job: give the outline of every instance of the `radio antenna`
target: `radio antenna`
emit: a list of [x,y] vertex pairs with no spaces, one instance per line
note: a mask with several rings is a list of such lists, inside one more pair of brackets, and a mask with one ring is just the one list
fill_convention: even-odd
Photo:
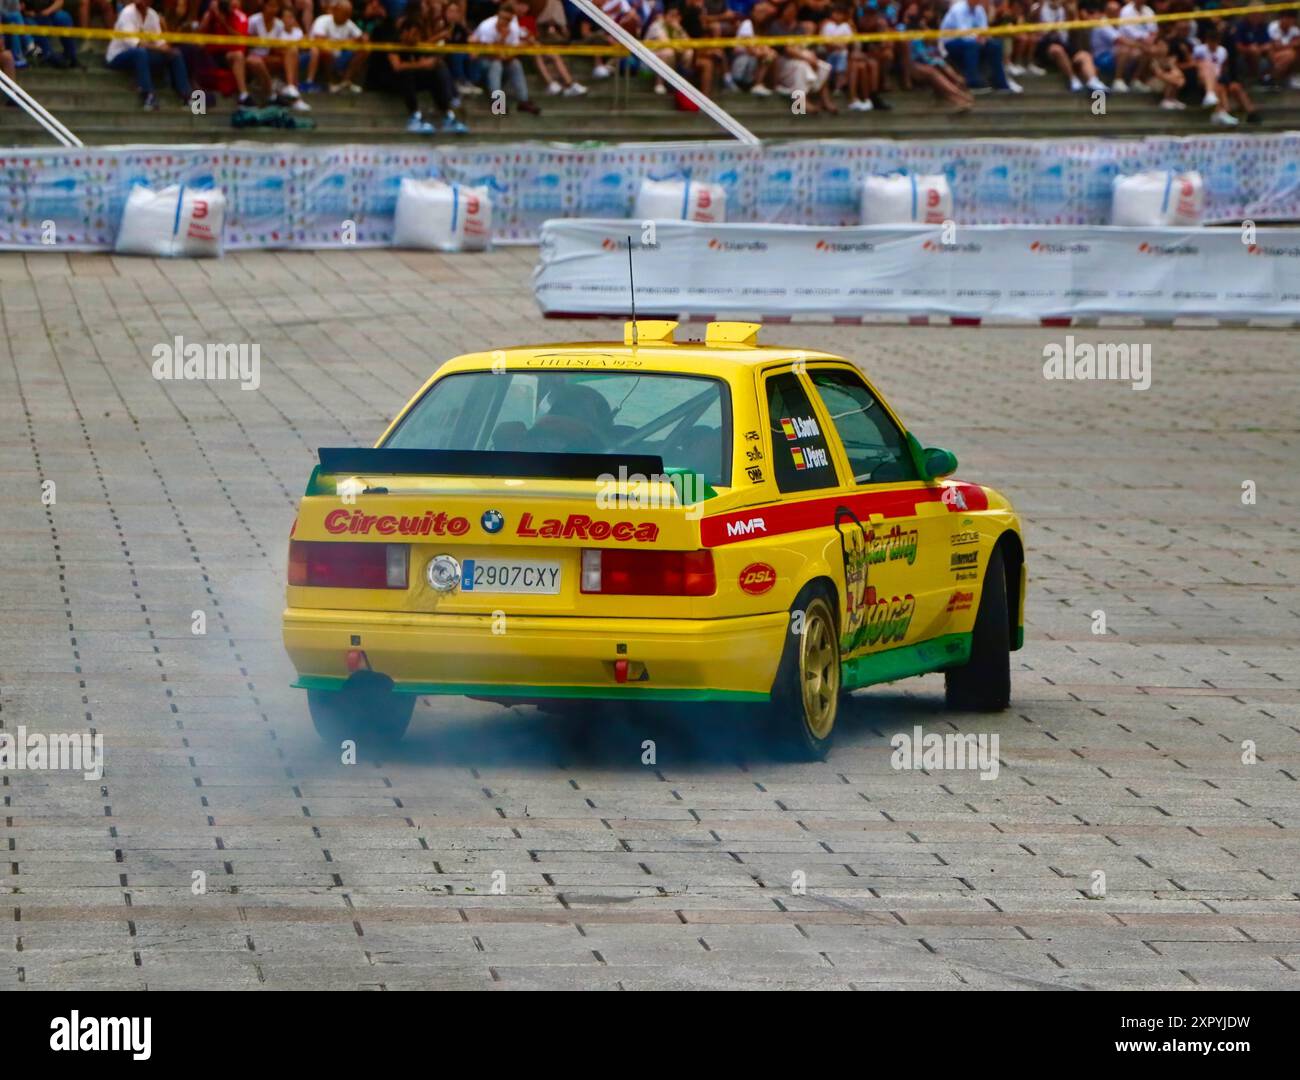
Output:
[[629,276],[629,286],[631,301],[632,339],[632,344],[635,349],[638,343],[638,334],[636,318],[635,297],[635,288],[633,268],[632,246],[632,238],[629,234],[627,241]]

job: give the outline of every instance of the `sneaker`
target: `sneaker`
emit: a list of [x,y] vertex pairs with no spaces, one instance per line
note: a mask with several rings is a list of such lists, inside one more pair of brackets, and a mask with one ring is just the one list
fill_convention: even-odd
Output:
[[289,107],[294,111],[302,113],[311,111],[312,107],[300,97],[293,97],[290,101]]
[[463,96],[481,96],[483,92],[482,88],[466,80],[457,83],[455,88],[457,92]]
[[25,69],[29,67],[28,61],[21,57],[16,57],[14,61],[15,69],[20,70]]
[[1223,126],[1233,127],[1238,126],[1239,122],[1235,117],[1224,111],[1220,111],[1212,114],[1211,119],[1211,123]]
[[417,113],[411,116],[406,126],[406,132],[416,134],[433,134],[436,130],[433,124],[423,120],[421,114]]
[[155,93],[147,93],[142,96],[142,111],[158,111],[159,104]]
[[1219,98],[1212,92],[1207,92],[1204,96],[1202,102],[1202,107],[1214,108],[1219,105]]
[[1004,88],[1000,88],[999,92],[1015,94],[1023,94],[1023,87],[1013,79],[1007,78],[1007,84]]
[[1129,92],[1129,86],[1122,78],[1118,78],[1113,81],[1111,89],[1114,93],[1125,94]]
[[654,85],[654,93],[658,95],[664,95],[667,93],[666,86],[661,82]]
[[1129,84],[1130,89],[1137,92],[1150,93],[1156,92],[1155,88],[1140,80],[1134,79]]
[[546,90],[548,94],[552,96],[557,96],[564,92],[564,87],[557,80],[553,80],[548,83]]
[[541,108],[531,101],[520,101],[516,106],[519,111],[533,115],[541,115]]
[[1096,92],[1109,93],[1108,89],[1104,83],[1099,78],[1095,76],[1087,81],[1086,86],[1089,90]]
[[762,83],[756,83],[750,90],[751,95],[759,97],[772,97],[773,91]]
[[1291,90],[1300,90],[1300,76],[1294,75],[1289,78],[1288,85]]
[[608,78],[612,76],[613,72],[611,68],[604,64],[598,64],[593,67],[592,74],[592,78],[599,80]]
[[251,94],[246,92],[247,93],[240,94],[237,99],[237,105],[241,107],[255,107],[255,101]]
[[870,100],[855,100],[850,103],[848,107],[850,111],[863,112],[872,111],[874,107]]
[[1080,92],[1084,89],[1083,83],[1076,77],[1071,77],[1069,85],[1070,91],[1075,93]]
[[442,134],[463,135],[469,133],[469,128],[462,122],[452,114],[449,113],[444,119],[441,129]]
[[1159,107],[1165,110],[1176,110],[1180,111],[1186,109],[1186,105],[1182,102],[1176,99],[1170,98],[1160,100]]
[[1026,68],[1026,72],[1030,75],[1038,77],[1044,76],[1048,73],[1046,70],[1031,62]]
[[1009,75],[1018,77],[1026,75],[1026,69],[1021,65],[1014,63],[1009,63],[1005,65],[1005,70]]
[[330,84],[328,86],[328,92],[331,94],[336,94],[342,92],[345,88],[345,83],[341,81],[341,82]]
[[347,91],[353,94],[361,94],[363,91],[363,87],[350,81],[346,81],[345,84]]
[[729,73],[725,73],[723,79],[723,87],[724,91],[733,92],[738,90],[733,77]]
[[[287,88],[285,83],[277,77],[272,79],[271,88],[271,97],[280,96]],[[297,91],[296,86],[291,88],[296,95]]]
[[577,97],[586,95],[589,89],[584,85],[577,82],[573,82],[562,91],[565,97]]

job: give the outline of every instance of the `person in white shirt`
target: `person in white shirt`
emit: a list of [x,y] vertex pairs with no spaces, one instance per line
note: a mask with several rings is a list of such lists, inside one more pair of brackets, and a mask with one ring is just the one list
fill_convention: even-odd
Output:
[[1236,126],[1238,121],[1228,110],[1229,103],[1235,102],[1246,115],[1247,123],[1259,123],[1259,118],[1255,106],[1241,83],[1226,78],[1229,55],[1227,48],[1221,43],[1219,29],[1212,25],[1205,33],[1204,40],[1194,45],[1192,51],[1192,58],[1196,63],[1200,80],[1205,90],[1204,106],[1214,108],[1210,122],[1225,126]]
[[319,88],[317,77],[323,63],[327,81],[332,75],[342,75],[341,79],[328,87],[331,93],[345,91],[360,93],[362,89],[361,82],[368,58],[367,52],[350,50],[344,47],[349,42],[365,40],[365,35],[351,18],[352,6],[349,0],[334,0],[326,13],[314,20],[307,37],[330,44],[313,46],[310,52],[305,88]]
[[1023,88],[1008,77],[1004,69],[1002,44],[999,39],[990,38],[984,33],[988,28],[988,18],[984,6],[986,0],[954,0],[940,23],[940,29],[967,31],[964,35],[942,39],[944,50],[955,66],[962,74],[969,88],[974,92],[987,91],[989,84],[984,81],[980,69],[987,67],[993,88],[1011,93],[1022,93]]
[[[1130,89],[1147,92],[1158,90],[1158,87],[1148,86],[1159,41],[1157,24],[1153,21],[1133,23],[1124,23],[1118,26],[1116,76],[1112,89],[1122,94]],[[1131,1],[1119,9],[1118,18],[1154,20],[1154,12],[1148,4]],[[1156,82],[1168,82],[1157,78]]]
[[1293,89],[1300,89],[1300,77],[1292,74],[1300,53],[1300,30],[1294,13],[1286,12],[1268,26],[1268,34],[1270,42],[1267,54],[1270,66],[1273,84],[1279,87],[1287,84]]
[[[741,20],[735,35],[738,43],[734,50],[731,72],[733,83],[743,90],[747,90],[755,96],[764,97],[773,95],[767,83],[777,54],[770,46],[744,45],[739,43],[744,39],[756,37],[752,18],[747,17]],[[673,58],[670,53],[667,61],[672,64]]]
[[[182,54],[165,42],[134,37],[112,38],[107,47],[105,61],[109,68],[133,72],[144,110],[153,111],[159,108],[152,79],[156,71],[166,71],[182,104],[188,106],[191,92],[187,69]],[[114,29],[127,33],[162,32],[158,12],[151,10],[150,0],[134,0],[120,11]]]
[[[298,87],[298,48],[290,45],[282,49],[263,47],[250,48],[246,60],[248,71],[271,93],[274,88],[273,79],[282,79],[283,85],[275,96],[285,104],[297,111],[310,111],[310,106],[301,98]],[[250,16],[248,34],[254,38],[271,38],[288,43],[302,40],[302,29],[295,24],[292,30],[286,29],[285,22],[281,17],[282,0],[264,0],[262,10]],[[289,21],[293,21],[292,8],[285,11]]]
[[1072,92],[1081,92],[1085,86],[1092,91],[1107,92],[1107,87],[1098,77],[1092,54],[1086,50],[1075,47],[1068,32],[1055,26],[1078,18],[1077,8],[1067,2],[1056,3],[1051,0],[1043,0],[1038,9],[1038,22],[1049,27],[1040,36],[1035,48],[1035,62],[1042,68],[1055,67],[1064,75]]
[[[503,54],[484,54],[488,90],[495,103],[502,91],[503,76],[509,83],[511,94],[515,97],[519,111],[540,115],[541,109],[530,101],[528,89],[523,67],[518,55]],[[526,43],[526,33],[515,17],[512,3],[508,0],[498,8],[497,14],[482,21],[470,35],[470,42],[488,45],[519,46]]]

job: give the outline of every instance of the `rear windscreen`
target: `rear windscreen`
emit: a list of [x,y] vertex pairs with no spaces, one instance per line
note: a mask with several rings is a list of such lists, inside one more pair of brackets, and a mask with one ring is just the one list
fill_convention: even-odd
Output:
[[541,373],[516,371],[455,373],[437,381],[404,418],[384,444],[384,449],[491,450],[529,453],[648,454],[660,456],[666,468],[700,474],[708,484],[730,486],[730,404],[727,388],[720,380],[675,374],[549,370]]

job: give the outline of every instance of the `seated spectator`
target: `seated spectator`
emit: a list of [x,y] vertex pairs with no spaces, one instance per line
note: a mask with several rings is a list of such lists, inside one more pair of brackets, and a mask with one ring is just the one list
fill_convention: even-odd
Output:
[[[248,18],[241,9],[242,0],[213,0],[199,25],[199,32],[214,35],[248,36]],[[256,103],[248,91],[246,46],[235,46],[224,44],[206,45],[206,51],[216,65],[230,70],[236,86],[238,106],[246,107],[252,106]]]
[[[563,56],[558,55],[546,56],[538,54],[533,58],[539,74],[546,83],[548,94],[571,97],[582,96],[588,93],[587,88],[573,78]],[[538,40],[538,18],[532,14],[528,0],[515,0],[516,17],[529,40]],[[547,17],[552,20],[556,17],[552,11]]]
[[[741,20],[736,31],[737,46],[732,50],[731,76],[733,85],[738,89],[760,97],[771,96],[772,91],[767,84],[776,58],[776,52],[769,46],[747,45],[739,44],[746,38],[755,38],[754,21],[750,16]],[[662,82],[656,79],[656,92],[663,92]]]
[[[37,0],[34,4],[24,3],[22,11],[24,24],[30,23],[40,26],[72,27],[74,23],[72,16],[64,7],[64,0]],[[61,68],[77,68],[77,39],[69,36],[60,36],[61,55],[56,56],[49,37],[37,34],[33,37],[45,65]]]
[[[250,49],[247,61],[249,71],[263,84],[268,95],[277,103],[287,105],[296,111],[310,111],[310,106],[301,97],[297,83],[299,57],[296,43],[303,38],[302,28],[297,25],[292,8],[285,10],[285,17],[281,18],[282,0],[264,0],[262,9],[248,20],[248,36],[256,38],[273,38],[287,43],[285,48],[273,50],[264,46]],[[286,19],[293,24],[291,29],[286,26]]]
[[[725,51],[719,49],[705,48],[690,49],[690,71],[679,69],[696,84],[704,95],[712,96],[715,77],[722,73],[724,85],[729,72]],[[702,39],[710,36],[705,20],[705,0],[682,0],[681,26],[689,39]]]
[[[109,41],[105,59],[107,66],[113,69],[133,72],[144,110],[155,111],[159,108],[153,81],[153,72],[165,69],[182,104],[188,107],[191,92],[187,69],[181,53],[166,42],[130,37],[117,37]],[[133,0],[119,12],[114,28],[125,33],[161,33],[161,24],[157,12],[151,10],[150,0]]]
[[1271,80],[1277,87],[1288,86],[1292,89],[1300,89],[1300,76],[1292,75],[1300,49],[1300,32],[1294,12],[1285,12],[1276,20],[1269,24],[1268,31],[1270,42],[1267,55]]
[[[939,54],[934,42],[921,39],[913,39],[910,43],[911,60],[910,69],[912,77],[918,84],[930,86],[936,95],[953,104],[957,113],[969,112],[973,107],[975,101],[961,74],[945,62]],[[934,29],[934,17],[927,12],[922,12],[916,4],[911,4],[905,16],[905,23],[900,25],[897,29],[914,31]]]
[[989,26],[984,6],[986,0],[953,0],[940,25],[940,29],[967,31],[963,36],[943,39],[943,47],[956,68],[961,71],[968,89],[973,92],[987,91],[990,85],[983,80],[982,70],[987,69],[993,88],[1006,92],[1021,93],[1023,88],[1007,76],[1003,66],[1001,42],[982,33]]
[[[523,66],[518,56],[505,53],[484,54],[488,92],[495,98],[502,90],[503,76],[508,81],[519,111],[540,115],[541,109],[530,100]],[[470,35],[470,42],[487,45],[518,46],[525,43],[525,33],[515,17],[513,5],[508,0],[500,5],[497,14],[481,22]]]
[[1230,50],[1233,77],[1235,81],[1243,82],[1248,78],[1266,82],[1271,86],[1271,78],[1264,69],[1270,47],[1269,25],[1263,12],[1252,11],[1237,22],[1232,33],[1232,46]]
[[[1111,90],[1117,93],[1128,93],[1129,86],[1118,76],[1119,72],[1127,69],[1130,60],[1140,59],[1140,52],[1130,46],[1118,28],[1109,20],[1091,30],[1089,41],[1094,64],[1099,78],[1109,77],[1113,80]],[[1107,0],[1103,13],[1108,20],[1119,18],[1120,5],[1118,0]]]
[[[16,66],[16,70],[27,67],[30,59],[36,56],[39,50],[33,38],[25,34],[5,34],[4,39],[4,49],[11,53]],[[18,26],[25,25],[22,0],[4,0],[0,5],[0,21],[8,25]]]
[[[640,37],[643,29],[640,17],[637,10],[629,0],[596,0],[597,6],[623,29],[634,37]],[[580,20],[580,34],[587,40],[596,40],[604,42],[612,42],[612,37],[597,26],[586,20]],[[592,79],[597,80],[611,77],[614,70],[610,56],[596,58],[591,74]]]
[[[1158,25],[1154,21],[1154,12],[1151,7],[1136,0],[1129,0],[1120,11],[1120,19],[1146,19],[1152,21],[1136,23],[1125,23],[1118,28],[1127,54],[1126,66],[1117,66],[1116,81],[1122,88],[1118,92],[1124,93],[1130,88],[1145,92],[1148,86],[1143,82],[1152,66],[1159,38]],[[1160,82],[1168,89],[1168,80],[1161,77]],[[1167,71],[1167,62],[1161,66]]]
[[[1034,62],[1034,50],[1039,36],[1032,33],[1022,33],[1005,38],[1005,72],[1015,78],[1028,74],[1041,76],[1047,72]],[[1013,26],[1029,23],[1023,0],[995,0],[990,15],[990,25],[995,26]]]
[[[1148,69],[1148,83],[1155,92],[1163,92],[1160,108],[1168,110],[1184,110],[1187,106],[1179,99],[1179,95],[1186,84],[1186,78],[1166,40],[1162,38],[1157,38],[1150,52]],[[1148,88],[1143,84],[1142,89]],[[1140,84],[1133,82],[1135,86]]]
[[[481,84],[485,77],[482,65],[478,57],[467,53],[454,53],[447,56],[448,67],[453,79],[454,88],[459,96],[476,96],[482,94]],[[446,41],[451,44],[464,44],[469,41],[470,31],[465,16],[465,7],[459,2],[453,0],[444,7],[443,26],[447,31]]]
[[[780,93],[803,96],[808,114],[814,114],[821,110],[834,114],[839,111],[830,98],[831,65],[806,46],[792,44],[775,48],[777,55],[775,70],[776,89]],[[798,21],[799,3],[795,0],[787,0],[777,17],[768,23],[764,35],[776,37],[799,35],[803,30]],[[811,101],[815,94],[817,101]]]
[[[887,75],[899,66],[899,55],[906,43],[872,42],[856,46],[850,53],[850,82],[853,76],[856,63],[859,86],[856,92],[850,87],[851,97],[855,92],[859,101],[858,111],[889,110],[893,108],[884,98],[882,93]],[[891,31],[897,23],[898,15],[893,3],[863,10],[857,17],[857,29],[863,33],[881,33]],[[854,50],[859,54],[859,59],[854,60]]]
[[[400,94],[410,115],[406,131],[419,134],[433,134],[438,128],[423,117],[418,98],[421,91],[430,93],[437,115],[442,117],[442,133],[447,134],[464,134],[468,129],[456,116],[452,107],[454,84],[447,65],[434,54],[411,51],[384,51],[377,54],[368,71],[370,87]],[[374,28],[372,41],[414,46],[428,39],[432,33],[418,12],[396,20],[386,17]]]
[[352,19],[352,6],[349,0],[334,0],[326,12],[315,19],[307,35],[309,39],[327,44],[314,45],[310,52],[307,76],[303,89],[319,89],[321,71],[331,93],[347,91],[360,94],[368,57],[367,53],[342,47],[349,42],[364,40],[364,34]]
[[1092,56],[1088,51],[1075,46],[1069,33],[1056,25],[1078,18],[1077,10],[1072,11],[1067,1],[1058,3],[1051,0],[1044,0],[1038,7],[1038,22],[1049,26],[1039,37],[1035,50],[1035,60],[1041,68],[1055,67],[1065,77],[1072,92],[1081,92],[1086,85],[1089,90],[1106,92],[1107,87],[1098,79]]
[[[694,56],[693,50],[681,48],[657,48],[656,44],[662,42],[678,42],[688,40],[689,36],[682,25],[680,6],[674,6],[657,14],[646,31],[644,41],[665,64],[689,78]],[[666,87],[662,79],[656,74],[654,88],[655,94],[666,94]]]
[[1238,82],[1227,79],[1228,51],[1220,39],[1220,31],[1216,25],[1211,25],[1205,32],[1203,40],[1193,47],[1192,57],[1198,66],[1200,80],[1205,90],[1204,105],[1213,109],[1210,122],[1225,126],[1237,126],[1238,121],[1229,111],[1229,103],[1233,101],[1245,112],[1248,123],[1259,123],[1260,118],[1253,103],[1243,86]]

